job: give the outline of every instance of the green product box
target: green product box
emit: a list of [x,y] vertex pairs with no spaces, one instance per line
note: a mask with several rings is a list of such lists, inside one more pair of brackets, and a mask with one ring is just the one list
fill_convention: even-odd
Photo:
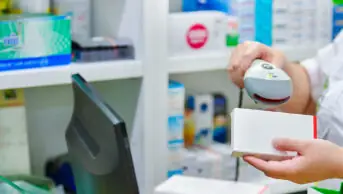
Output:
[[343,183],[342,183],[339,191],[332,190],[321,188],[316,187],[312,187],[308,189],[308,194],[343,194]]
[[336,4],[343,4],[343,0],[333,0],[333,3]]
[[0,71],[16,70],[21,69],[38,68],[51,66],[66,65],[70,64],[71,60],[71,17],[67,15],[29,14],[22,14],[18,15],[6,15],[0,16]]

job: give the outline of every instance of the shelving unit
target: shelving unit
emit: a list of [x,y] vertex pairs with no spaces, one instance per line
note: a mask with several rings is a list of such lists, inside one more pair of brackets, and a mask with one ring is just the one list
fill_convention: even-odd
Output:
[[[197,55],[189,56],[173,57],[169,58],[169,63],[168,65],[169,73],[172,74],[190,73],[207,71],[222,70],[226,70],[232,49],[228,49],[227,52],[217,53],[210,53],[199,56]],[[312,57],[316,54],[318,48],[286,48],[280,49],[284,52],[288,59],[292,61],[300,61],[307,58]]]
[[78,64],[77,63],[65,66],[51,67],[34,69],[13,71],[4,72],[0,73],[0,89],[22,88],[37,87],[58,85],[62,85],[71,83],[70,75],[74,73],[79,73],[83,75],[87,80],[92,81],[104,81],[120,79],[140,77],[143,75],[142,66],[141,62],[132,60],[126,61],[113,61],[92,63]]
[[[64,128],[72,105],[70,95],[58,97],[53,95],[69,91],[67,87],[57,87],[53,89],[49,87],[46,91],[37,91],[38,87],[66,85],[71,83],[70,74],[79,72],[88,81],[93,82],[119,80],[121,85],[121,79],[136,78],[142,78],[142,84],[139,88],[143,106],[141,110],[143,123],[139,126],[144,130],[143,141],[144,185],[142,194],[152,194],[154,187],[166,179],[167,165],[167,149],[165,145],[167,141],[167,116],[168,112],[167,101],[168,80],[172,74],[180,74],[219,71],[226,71],[231,50],[218,53],[208,53],[200,55],[173,57],[168,57],[168,26],[169,0],[122,0],[121,5],[116,7],[118,12],[109,9],[105,4],[111,1],[108,5],[112,5],[113,1],[107,0],[96,5],[98,11],[96,18],[103,19],[98,14],[104,10],[117,13],[123,10],[131,11],[135,14],[125,13],[127,17],[136,22],[135,27],[139,26],[140,30],[137,32],[140,43],[138,49],[141,56],[139,60],[115,61],[100,62],[85,64],[73,64],[66,66],[4,72],[0,72],[0,89],[21,88],[27,88],[31,90],[28,95],[30,99],[40,99],[40,97],[48,94],[60,100],[50,99],[46,102],[42,101],[29,106],[34,112],[32,118],[42,117],[47,118],[52,114],[59,118],[50,118],[49,122],[54,119],[58,125],[47,123],[28,126],[40,132],[46,128],[56,132],[55,128]],[[303,190],[307,186],[300,186],[284,181],[266,179],[264,180],[256,180],[256,183],[267,184],[281,193]],[[286,48],[282,49],[290,60],[299,61],[315,55],[317,48]],[[102,24],[109,28],[107,24],[112,22],[110,19],[105,22],[97,22],[97,32]],[[66,148],[62,146],[54,151],[61,154]],[[130,90],[134,84],[123,84],[126,90]],[[131,15],[137,15],[141,17],[132,19]],[[128,6],[135,5],[137,10]],[[112,90],[111,86],[104,89]],[[118,96],[115,90],[113,96]],[[41,160],[46,158],[36,156]],[[36,108],[41,105],[44,108]],[[126,97],[130,95],[125,93]],[[51,110],[55,108],[59,110]],[[54,145],[51,147],[59,147]]]

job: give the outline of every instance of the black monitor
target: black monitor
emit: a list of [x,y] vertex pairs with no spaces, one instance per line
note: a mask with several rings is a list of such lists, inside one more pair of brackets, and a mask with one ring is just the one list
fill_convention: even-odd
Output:
[[90,84],[79,74],[74,74],[72,77],[72,84],[74,96],[74,107],[72,117],[66,132],[66,140],[70,159],[73,170],[74,179],[76,186],[77,194],[139,194],[139,191],[134,169],[130,148],[129,140],[126,129],[125,123],[113,109],[105,103]]

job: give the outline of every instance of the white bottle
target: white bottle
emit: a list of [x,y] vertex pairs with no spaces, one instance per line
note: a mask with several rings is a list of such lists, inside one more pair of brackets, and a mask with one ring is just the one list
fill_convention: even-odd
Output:
[[50,7],[50,0],[13,0],[12,3],[12,7],[21,11],[21,12],[36,13],[46,13],[49,11]]
[[73,36],[78,38],[79,39],[86,39],[90,37],[91,37],[91,4],[90,0],[53,0],[52,2],[52,6],[55,11],[58,11],[58,14],[64,14],[70,12],[73,14],[72,18],[72,32]]

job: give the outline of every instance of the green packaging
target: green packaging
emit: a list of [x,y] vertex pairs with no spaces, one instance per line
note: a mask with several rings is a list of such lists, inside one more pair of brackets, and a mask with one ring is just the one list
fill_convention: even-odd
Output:
[[333,0],[333,3],[336,4],[343,4],[343,0]]
[[70,64],[71,60],[71,19],[69,15],[29,14],[22,14],[18,15],[6,15],[0,16],[0,71],[14,70],[19,69],[35,68]]
[[343,183],[342,183],[339,191],[332,190],[321,188],[315,187],[311,187],[309,191],[308,190],[308,194],[343,194]]

